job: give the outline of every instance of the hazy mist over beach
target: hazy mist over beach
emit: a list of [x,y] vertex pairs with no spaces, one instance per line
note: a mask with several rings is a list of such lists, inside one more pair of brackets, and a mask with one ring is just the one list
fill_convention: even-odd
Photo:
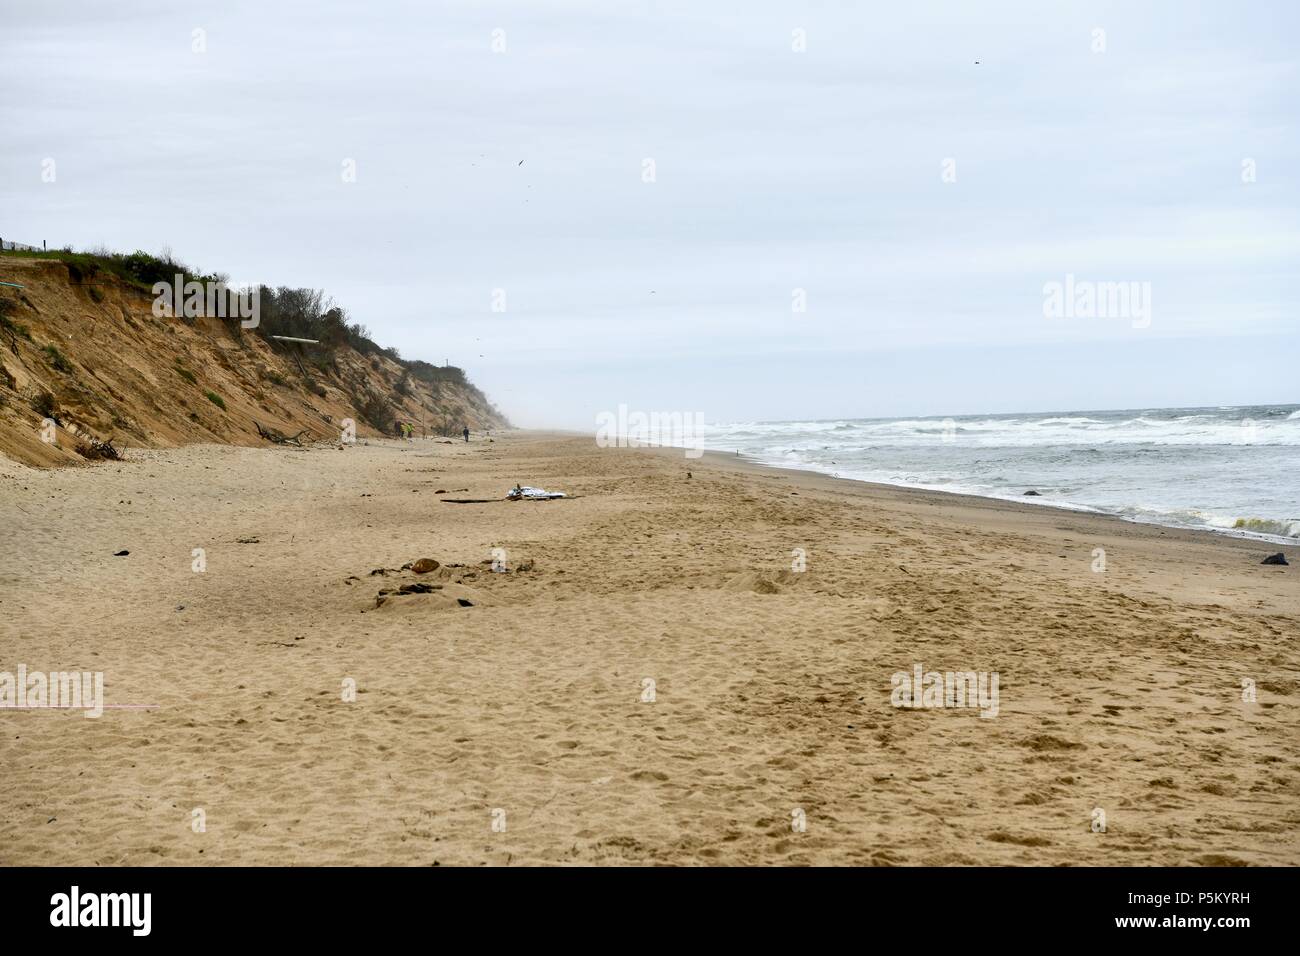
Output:
[[[3,237],[57,246],[170,247],[191,261],[238,278],[323,288],[404,356],[461,365],[516,423],[591,430],[595,414],[619,404],[702,413],[712,421],[1280,403],[1296,400],[1298,196],[1296,7],[1165,3],[798,6],[776,3],[618,5],[406,4],[381,19],[352,4],[192,6],[145,2],[124,10],[86,2],[9,6],[0,43],[6,147],[0,157]],[[1089,309],[1073,297],[1053,316],[1048,285],[1122,284],[1133,300]]]

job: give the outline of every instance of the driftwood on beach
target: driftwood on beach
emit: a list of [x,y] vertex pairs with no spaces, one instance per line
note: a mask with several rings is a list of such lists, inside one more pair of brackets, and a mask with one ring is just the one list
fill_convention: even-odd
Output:
[[121,461],[125,460],[125,447],[121,449],[116,448],[113,443],[114,439],[110,438],[102,441],[91,436],[87,441],[77,444],[77,453],[88,460],[100,460]]
[[280,445],[291,445],[302,447],[300,439],[302,435],[307,434],[305,429],[292,436],[287,436],[273,428],[267,429],[254,419],[254,424],[256,425],[259,435],[264,439]]

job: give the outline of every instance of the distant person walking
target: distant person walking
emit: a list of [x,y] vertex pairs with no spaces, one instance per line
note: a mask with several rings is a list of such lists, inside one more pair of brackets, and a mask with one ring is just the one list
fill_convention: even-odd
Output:
[[470,431],[466,425],[463,429],[463,435],[465,442],[469,442],[470,435]]

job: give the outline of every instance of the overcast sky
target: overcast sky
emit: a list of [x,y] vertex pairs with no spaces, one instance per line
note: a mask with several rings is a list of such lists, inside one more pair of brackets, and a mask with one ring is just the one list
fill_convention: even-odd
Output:
[[[1300,17],[1292,0],[1130,2],[587,2],[88,2],[0,3],[0,237],[31,243],[172,251],[190,264],[252,282],[320,287],[404,356],[460,365],[517,424],[593,429],[598,410],[699,411],[710,421],[849,417],[1300,401],[1299,43]],[[1150,319],[1045,317],[1044,283],[1075,280],[1150,283]]]

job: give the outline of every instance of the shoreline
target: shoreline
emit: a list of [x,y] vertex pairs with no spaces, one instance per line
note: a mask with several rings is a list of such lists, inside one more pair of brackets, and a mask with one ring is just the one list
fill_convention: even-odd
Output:
[[[874,488],[923,495],[935,495],[975,502],[992,502],[1014,508],[1041,509],[1114,521],[1129,525],[1229,540],[1272,547],[1271,553],[1289,548],[1300,551],[1300,540],[1254,533],[1231,528],[1191,527],[1141,520],[1070,503],[1049,499],[1030,504],[1015,497],[1005,498],[965,491],[956,491],[912,485],[888,483],[833,474],[811,468],[801,468],[767,462],[733,451],[705,448],[701,458],[729,462],[752,469],[773,471],[794,476],[814,476],[818,478]],[[648,445],[630,445],[622,447],[638,450],[683,453],[686,449],[676,446]],[[579,432],[540,430],[536,434],[568,438],[592,439],[592,435]]]
[[[1261,566],[1253,542],[1039,506],[873,484],[748,462],[723,452],[686,460],[679,448],[599,449],[590,437],[494,430],[492,442],[372,441],[344,450],[201,445],[133,452],[130,461],[59,470],[0,466],[0,516],[18,545],[0,552],[1,671],[104,673],[104,715],[0,711],[8,722],[0,794],[0,864],[330,864],[1295,865],[1300,862],[1295,768],[1300,766],[1299,663],[1300,597],[1291,568]],[[980,711],[891,702],[891,679],[920,671],[997,676],[979,687],[998,696]],[[498,501],[517,482],[570,493],[569,501]],[[404,566],[427,556],[442,566],[423,576]],[[205,812],[206,833],[191,831],[192,810]],[[1091,829],[1100,808],[1109,829]]]
[[[975,502],[989,502],[1013,508],[1039,509],[1119,522],[1123,524],[1157,529],[1168,532],[1181,532],[1189,535],[1231,540],[1279,549],[1291,548],[1300,550],[1300,540],[1286,539],[1279,536],[1264,536],[1229,528],[1191,527],[1140,520],[1083,506],[1048,499],[1031,504],[1014,498],[1003,498],[971,492],[954,491],[903,484],[894,484],[829,474],[809,468],[797,468],[773,464],[743,455],[736,460],[754,468],[788,473],[792,475],[808,475],[886,490],[925,495],[935,495]],[[736,453],[721,450],[707,449],[704,456],[718,456],[723,459],[732,459]]]

